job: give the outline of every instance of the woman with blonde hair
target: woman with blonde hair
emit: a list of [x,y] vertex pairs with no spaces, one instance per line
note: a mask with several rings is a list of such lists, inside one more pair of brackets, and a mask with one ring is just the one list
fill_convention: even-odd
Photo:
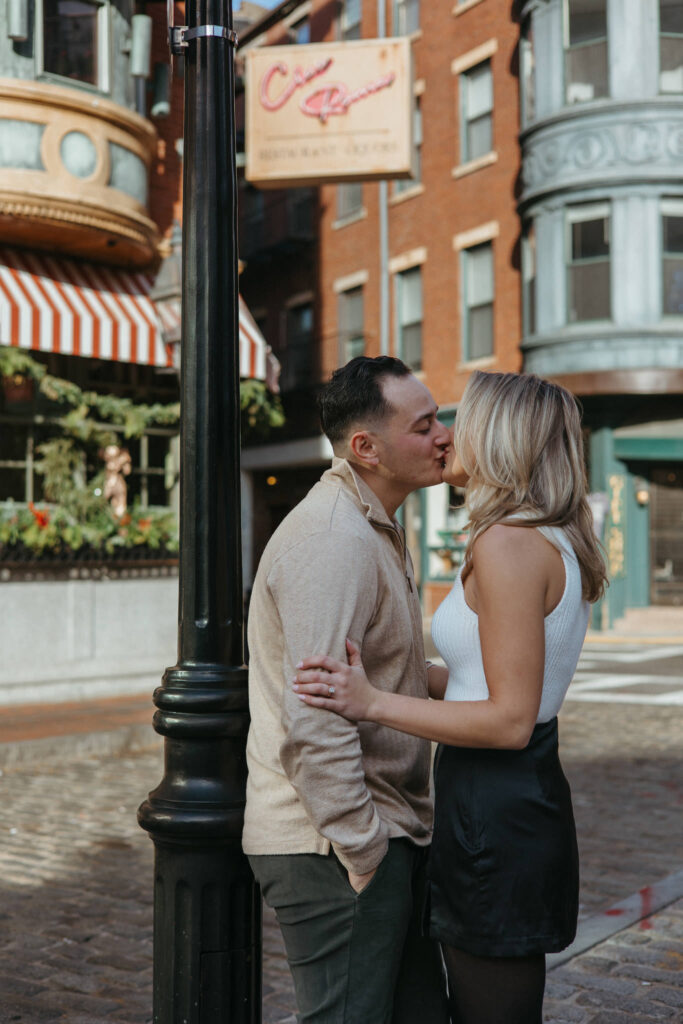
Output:
[[451,592],[434,615],[431,633],[447,667],[428,665],[429,701],[382,691],[382,678],[366,678],[358,648],[348,640],[349,665],[319,655],[302,661],[293,685],[302,701],[358,721],[366,721],[439,742],[435,765],[435,817],[425,918],[431,936],[441,942],[448,974],[453,1024],[541,1024],[546,953],[564,949],[575,937],[578,906],[578,855],[570,792],[559,761],[557,716],[577,665],[588,622],[589,606],[604,592],[605,570],[588,507],[580,417],[575,399],[566,389],[532,375],[475,372],[468,382],[456,418],[453,447],[442,475],[445,482],[464,487],[471,532],[461,569]]

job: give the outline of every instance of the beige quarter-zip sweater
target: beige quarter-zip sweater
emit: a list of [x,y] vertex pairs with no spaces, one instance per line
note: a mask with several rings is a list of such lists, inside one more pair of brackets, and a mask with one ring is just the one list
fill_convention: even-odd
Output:
[[296,664],[307,655],[326,654],[345,660],[347,636],[359,646],[370,683],[384,690],[427,698],[427,685],[420,610],[412,567],[401,528],[388,516],[378,498],[345,460],[334,459],[332,466],[276,530],[262,556],[254,584],[249,615],[249,681],[251,724],[247,743],[248,777],[243,846],[247,854],[329,853],[331,845],[346,869],[361,875],[377,867],[386,852],[388,838],[406,836],[422,846],[430,842],[432,811],[429,789],[430,743],[373,723],[352,723],[334,714],[302,704],[291,688]]

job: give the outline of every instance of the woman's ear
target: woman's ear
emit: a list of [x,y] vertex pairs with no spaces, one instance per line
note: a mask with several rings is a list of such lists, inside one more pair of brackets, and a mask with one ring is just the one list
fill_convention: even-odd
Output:
[[349,446],[351,454],[354,460],[367,466],[376,466],[380,460],[375,441],[370,433],[366,431],[358,431],[352,435],[349,442]]

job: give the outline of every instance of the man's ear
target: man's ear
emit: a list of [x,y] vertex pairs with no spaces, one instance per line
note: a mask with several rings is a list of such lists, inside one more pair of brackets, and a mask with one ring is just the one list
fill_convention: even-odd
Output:
[[368,466],[376,466],[379,462],[379,455],[374,438],[368,431],[356,431],[349,440],[349,447],[352,458],[361,464]]

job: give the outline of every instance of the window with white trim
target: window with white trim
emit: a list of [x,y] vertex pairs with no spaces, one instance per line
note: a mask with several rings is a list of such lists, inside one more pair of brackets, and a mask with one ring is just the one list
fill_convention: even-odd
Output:
[[607,204],[588,204],[581,207],[574,207],[567,211],[568,318],[570,322],[578,322],[611,319],[610,224],[610,212]]
[[533,219],[524,223],[522,239],[522,297],[524,332],[526,336],[535,334],[536,330],[536,249],[535,226]]
[[109,56],[110,44],[108,0],[43,0],[37,7],[37,53],[39,69],[45,74],[79,82],[106,92],[109,88]]
[[340,36],[342,40],[347,41],[360,39],[362,36],[361,29],[362,7],[362,0],[343,0],[341,9],[340,20]]
[[338,220],[344,220],[355,216],[360,213],[363,208],[363,193],[362,182],[348,182],[340,183],[337,187],[337,216]]
[[493,243],[489,241],[461,250],[463,291],[463,356],[466,362],[488,357],[493,354],[494,341],[493,332],[494,288]]
[[461,118],[460,159],[463,164],[474,160],[491,152],[493,148],[492,125],[493,97],[493,82],[490,60],[487,60],[460,74]]
[[608,50],[607,27],[607,0],[565,0],[565,82],[567,103],[585,102],[608,96]]
[[395,274],[396,319],[396,354],[414,371],[422,368],[422,328],[423,312],[421,267],[417,266]]
[[393,33],[395,36],[410,35],[417,31],[420,26],[420,17],[419,0],[394,0],[393,13]]
[[344,365],[350,360],[365,353],[364,323],[364,304],[363,287],[359,286],[340,292],[338,298],[338,317],[340,346],[339,351],[340,365]]
[[422,181],[422,121],[421,100],[421,96],[414,96],[413,124],[413,168],[414,176],[409,179],[397,179],[394,184],[394,194],[400,194],[414,188]]
[[683,93],[683,5],[680,0],[659,0],[659,55],[660,59],[659,78],[659,92],[664,93]]
[[683,202],[671,200],[662,203],[662,270],[663,300],[662,311],[664,316],[683,316]]

